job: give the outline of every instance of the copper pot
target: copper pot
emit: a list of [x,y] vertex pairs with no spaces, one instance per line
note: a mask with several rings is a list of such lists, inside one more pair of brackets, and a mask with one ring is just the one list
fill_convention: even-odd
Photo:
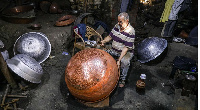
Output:
[[2,13],[4,15],[8,16],[12,16],[20,14],[30,12],[28,11],[34,10],[34,7],[30,5],[24,5],[22,6],[18,6],[4,10]]
[[43,12],[48,13],[49,11],[49,9],[51,5],[51,3],[47,1],[41,1],[40,4],[40,8]]
[[54,14],[58,13],[62,13],[62,10],[61,10],[59,5],[57,3],[53,2],[50,7],[49,10],[50,13]]
[[11,23],[22,24],[26,24],[30,23],[34,21],[36,16],[35,17],[34,7],[30,5],[25,5],[21,6],[18,6],[4,10],[2,13],[2,14],[1,18],[6,21]]
[[91,48],[90,49],[86,49],[79,52],[72,57],[69,62],[66,68],[65,73],[65,80],[68,88],[72,95],[78,99],[82,101],[91,102],[97,102],[107,98],[114,89],[116,87],[119,77],[118,70],[116,62],[112,56],[104,51],[99,49]]

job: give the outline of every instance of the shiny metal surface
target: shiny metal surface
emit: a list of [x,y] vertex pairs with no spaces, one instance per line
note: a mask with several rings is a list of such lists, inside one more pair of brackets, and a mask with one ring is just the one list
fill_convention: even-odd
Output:
[[7,64],[10,69],[21,77],[28,81],[32,82],[33,83],[39,83],[41,82],[41,78],[43,74],[43,71],[41,66],[36,60],[29,56],[25,54],[18,54],[13,57],[13,58],[6,60]]
[[89,48],[91,49],[86,49],[79,52],[74,55],[70,60],[66,68],[65,73],[65,80],[68,88],[72,95],[77,98],[83,101],[90,102],[96,102],[104,99],[110,95],[110,94],[114,89],[116,85],[119,78],[118,69],[116,63],[116,62],[111,55],[102,50],[93,48]]
[[26,33],[19,37],[16,41],[14,45],[14,49],[13,50],[15,55],[18,54],[25,54],[29,55],[29,56],[34,58],[37,62],[41,63],[45,61],[49,56],[51,51],[51,45],[48,39],[45,34],[44,34],[40,32],[28,32],[30,33]]
[[143,41],[138,44],[138,48],[137,51],[138,55],[138,59],[141,63],[145,63],[150,61],[156,58],[164,51],[167,46],[167,40],[166,40],[162,38],[154,37],[150,37],[143,40]]
[[3,48],[4,47],[4,43],[0,40],[0,48]]
[[192,81],[196,81],[196,78],[192,75],[185,75],[186,79]]

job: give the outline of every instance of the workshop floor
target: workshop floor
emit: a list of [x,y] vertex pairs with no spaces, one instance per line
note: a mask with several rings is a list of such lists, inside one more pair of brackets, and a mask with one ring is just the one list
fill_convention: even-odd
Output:
[[[31,84],[27,82],[22,82],[22,80],[18,78],[17,81],[23,83],[21,84],[30,86],[24,90],[20,90],[18,87],[16,90],[12,90],[9,94],[16,95],[26,95],[28,98],[19,98],[19,101],[17,101],[17,107],[26,110],[94,110],[102,109],[107,110],[170,110],[177,109],[186,107],[191,108],[197,107],[197,96],[183,97],[188,100],[182,100],[182,101],[186,101],[181,105],[176,101],[180,98],[175,97],[177,93],[168,95],[166,93],[170,90],[170,86],[163,86],[167,81],[172,68],[172,62],[175,56],[183,56],[191,58],[197,61],[198,57],[198,48],[181,43],[168,43],[168,51],[166,57],[159,63],[155,65],[149,65],[141,64],[135,57],[130,66],[128,81],[124,88],[116,88],[110,96],[110,102],[109,107],[99,108],[93,108],[87,107],[81,104],[76,100],[71,95],[68,90],[64,80],[64,74],[66,66],[72,55],[63,55],[62,52],[66,52],[71,53],[72,46],[69,46],[71,39],[71,25],[63,27],[55,27],[53,26],[55,22],[63,14],[48,14],[38,13],[36,20],[32,23],[39,23],[42,25],[42,29],[36,31],[46,34],[52,46],[52,51],[51,56],[56,56],[53,58],[48,58],[45,62],[41,64],[43,68],[44,72],[41,84]],[[0,20],[0,40],[2,40],[9,51],[11,58],[13,55],[12,50],[15,40],[21,35],[27,32],[35,31],[27,28],[31,24],[16,24],[8,23],[4,21]],[[146,85],[144,93],[137,93],[135,86],[136,82],[139,78],[140,74],[146,74]],[[162,27],[151,27],[153,26],[148,24],[144,26],[151,33],[149,37],[155,36],[160,37]],[[0,86],[0,100],[2,101],[3,96],[7,85],[5,81],[1,81]],[[7,98],[6,102],[10,101],[14,98]],[[134,29],[137,31],[137,28]],[[181,103],[180,99],[179,101]]]

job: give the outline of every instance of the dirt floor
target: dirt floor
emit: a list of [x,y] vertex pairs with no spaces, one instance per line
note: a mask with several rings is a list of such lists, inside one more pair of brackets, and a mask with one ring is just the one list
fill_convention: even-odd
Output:
[[[21,79],[14,75],[16,73],[12,73],[15,77],[17,82],[30,86],[26,89],[21,91],[18,87],[16,90],[11,90],[9,94],[27,95],[27,98],[19,98],[19,101],[17,103],[17,107],[26,110],[137,110],[171,110],[185,107],[190,108],[187,110],[197,109],[197,94],[193,94],[189,97],[183,96],[185,99],[180,100],[179,97],[177,99],[178,92],[174,94],[167,95],[170,89],[170,86],[162,86],[168,81],[172,68],[172,63],[173,59],[177,56],[183,56],[191,58],[197,61],[198,59],[198,48],[188,45],[182,43],[168,42],[168,50],[166,55],[164,59],[159,63],[155,65],[150,65],[142,64],[138,61],[136,57],[132,60],[127,83],[124,88],[118,88],[117,86],[110,96],[110,100],[109,107],[97,108],[93,108],[85,106],[77,101],[69,92],[67,88],[66,84],[64,80],[64,75],[65,69],[71,57],[72,47],[72,42],[71,29],[72,25],[61,27],[55,27],[54,25],[56,20],[62,16],[69,13],[57,14],[46,14],[42,12],[37,12],[37,16],[35,21],[32,23],[40,23],[43,27],[39,30],[32,30],[27,28],[31,24],[14,24],[10,23],[0,20],[0,39],[5,43],[6,49],[8,49],[10,54],[10,58],[13,57],[13,51],[12,53],[13,46],[17,38],[23,34],[29,32],[41,32],[47,35],[52,47],[51,56],[56,56],[53,58],[49,58],[44,62],[40,65],[43,67],[44,72],[41,84],[32,84]],[[156,36],[157,37],[161,37],[160,34],[163,27],[157,27],[147,23],[143,28],[145,31],[135,27],[136,33],[144,33],[148,32],[147,36],[150,37]],[[137,93],[136,88],[136,82],[139,78],[140,74],[146,74],[146,78],[145,82],[146,84],[145,91]],[[6,87],[7,83],[5,80],[2,80],[0,84],[0,100],[2,101]],[[140,41],[144,39],[139,37],[135,45]],[[63,55],[62,52],[68,52],[68,55]],[[7,98],[6,101],[7,102],[13,99]],[[183,104],[179,103],[183,102]]]

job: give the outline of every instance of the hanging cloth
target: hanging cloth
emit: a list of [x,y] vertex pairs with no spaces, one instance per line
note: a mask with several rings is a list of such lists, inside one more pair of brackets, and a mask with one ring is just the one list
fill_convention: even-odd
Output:
[[127,11],[128,3],[129,5],[129,0],[122,0],[121,3],[120,13],[121,12],[126,12]]
[[165,22],[164,26],[162,30],[161,35],[163,37],[172,37],[174,32],[174,28],[176,24],[177,20],[168,20],[170,21]]
[[160,19],[160,22],[163,22],[168,21],[168,18],[172,8],[172,6],[175,0],[167,0],[165,4],[165,6],[164,10]]
[[86,28],[86,24],[78,24],[77,27],[78,27],[78,31],[82,37],[84,41],[87,41],[88,40],[86,36],[85,38]]
[[175,0],[172,6],[171,12],[168,19],[171,20],[177,20],[178,18],[178,13],[182,6],[182,4],[184,0]]

